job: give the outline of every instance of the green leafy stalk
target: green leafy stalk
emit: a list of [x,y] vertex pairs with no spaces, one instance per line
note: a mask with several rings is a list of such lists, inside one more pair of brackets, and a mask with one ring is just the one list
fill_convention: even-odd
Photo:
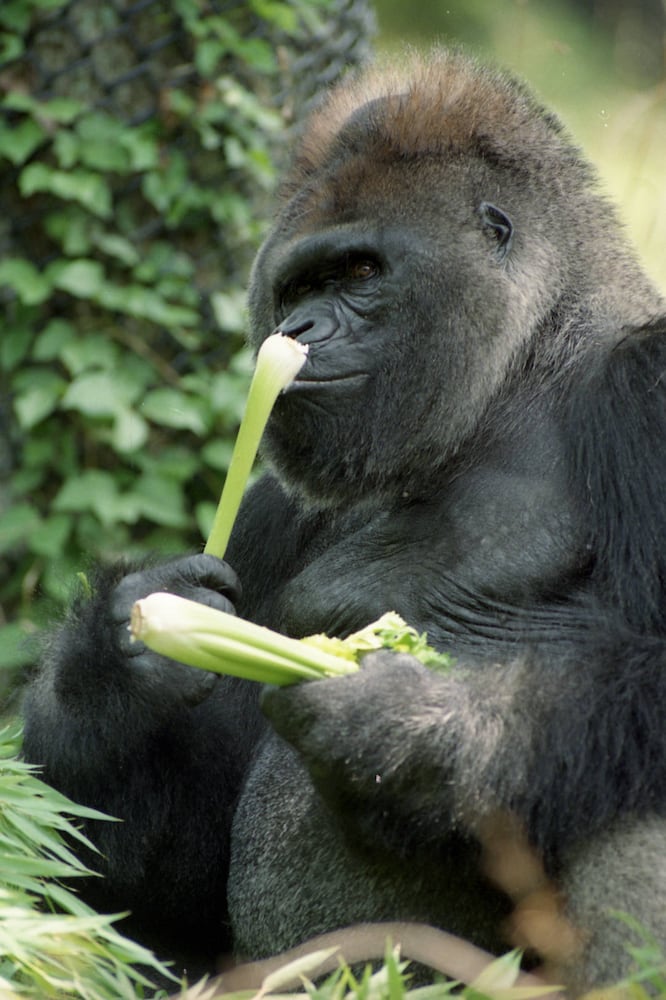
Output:
[[85,904],[73,889],[64,887],[63,881],[93,875],[71,848],[78,843],[95,850],[76,824],[81,818],[112,821],[100,812],[75,804],[39,780],[36,768],[19,759],[19,730],[9,726],[0,730],[0,996],[5,1000],[25,998],[61,1000],[65,997],[84,997],[89,1000],[132,1000],[152,992],[150,980],[151,973],[177,980],[148,950],[124,937],[112,926],[119,916],[98,915]]
[[278,685],[293,683],[297,681],[353,672],[359,668],[356,663],[229,614],[171,594],[163,592],[152,594],[134,604],[130,627],[133,637],[157,652],[194,667]]
[[267,420],[278,395],[294,378],[306,360],[308,347],[277,332],[267,338],[259,349],[255,370],[248,394],[245,411],[240,426],[227,475],[210,534],[204,551],[223,558],[245,488]]
[[375,622],[344,640],[318,635],[296,640],[237,617],[172,594],[162,592],[152,594],[134,604],[130,626],[133,639],[142,641],[153,650],[185,664],[207,670],[280,686],[306,680],[350,674],[358,671],[360,658],[372,649],[389,648],[415,655],[428,666],[447,669],[452,663],[451,657],[438,653],[426,644],[425,637],[409,626],[394,612],[388,613]]

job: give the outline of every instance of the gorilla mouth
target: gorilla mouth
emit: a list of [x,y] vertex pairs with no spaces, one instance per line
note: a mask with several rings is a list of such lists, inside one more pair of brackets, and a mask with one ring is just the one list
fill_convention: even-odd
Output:
[[290,394],[296,392],[305,392],[328,388],[340,385],[347,387],[351,387],[355,385],[360,385],[369,378],[368,372],[355,372],[353,373],[337,374],[329,376],[316,378],[298,378],[291,382],[283,391],[284,394]]

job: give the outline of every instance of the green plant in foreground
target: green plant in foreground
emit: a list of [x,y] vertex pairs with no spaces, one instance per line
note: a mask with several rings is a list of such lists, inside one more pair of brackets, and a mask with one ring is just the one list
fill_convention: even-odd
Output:
[[625,980],[609,991],[611,997],[615,995],[622,1000],[629,995],[635,1000],[648,1000],[648,998],[663,1000],[666,996],[666,955],[654,936],[647,928],[629,914],[622,911],[613,911],[613,917],[625,924],[632,935],[634,943],[627,944],[627,949],[635,962],[636,968]]
[[73,822],[76,818],[110,819],[95,811],[75,804],[36,778],[33,767],[15,758],[19,734],[8,727],[0,732],[0,997],[84,997],[88,1000],[119,1000],[144,995],[144,989],[152,986],[150,980],[134,966],[140,965],[168,977],[169,973],[148,950],[125,938],[112,926],[117,916],[98,915],[60,882],[92,874],[67,846],[67,840],[94,849]]
[[[490,962],[468,985],[438,976],[432,984],[410,988],[410,963],[401,958],[399,949],[388,938],[382,966],[374,971],[368,963],[361,972],[355,971],[340,957],[338,969],[322,980],[314,982],[310,977],[320,977],[323,964],[338,951],[337,947],[317,950],[283,965],[264,978],[258,990],[247,990],[219,995],[226,1000],[256,1000],[263,997],[282,1000],[287,996],[298,998],[308,997],[312,1000],[444,1000],[452,995],[470,1000],[528,1000],[559,992],[560,987],[532,982],[528,985],[521,981],[521,951],[515,950]],[[302,989],[294,992],[294,984],[300,980]],[[194,1000],[198,994],[190,992],[186,995]],[[200,1000],[206,1000],[204,991]]]
[[453,661],[448,655],[438,653],[427,645],[426,638],[408,625],[393,611],[345,639],[316,635],[297,640],[229,614],[172,594],[159,592],[136,602],[133,608],[130,628],[133,638],[142,641],[153,650],[188,665],[211,671],[277,685],[285,685],[301,681],[349,674],[359,669],[359,659],[373,649],[389,648],[414,655],[427,665],[436,668],[448,668]]

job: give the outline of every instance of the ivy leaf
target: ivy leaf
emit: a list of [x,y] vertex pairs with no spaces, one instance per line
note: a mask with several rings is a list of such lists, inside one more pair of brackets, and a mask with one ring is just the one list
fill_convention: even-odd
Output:
[[114,369],[118,364],[119,359],[117,345],[102,335],[90,334],[86,337],[73,339],[63,347],[61,359],[71,375],[76,376],[89,369]]
[[25,48],[23,39],[16,34],[0,32],[0,65],[19,58],[23,53]]
[[27,118],[18,124],[11,127],[0,126],[0,156],[4,157],[17,166],[25,162],[28,158],[37,148],[45,138],[46,134],[39,124],[30,118]]
[[269,74],[275,70],[276,58],[274,50],[264,39],[258,38],[248,38],[243,40],[238,46],[239,52],[247,63],[258,72]]
[[169,478],[157,475],[144,475],[138,481],[133,494],[144,515],[156,523],[172,527],[184,527],[190,522],[186,513],[183,492],[180,484]]
[[216,511],[216,504],[212,501],[201,501],[195,505],[195,519],[199,533],[202,538],[208,538],[213,525]]
[[89,214],[75,205],[68,204],[59,211],[50,212],[46,217],[44,223],[46,231],[53,240],[60,243],[65,257],[72,258],[79,258],[84,257],[90,252],[92,240],[92,233],[91,218]]
[[98,174],[83,169],[67,171],[58,170],[39,162],[30,164],[23,169],[19,178],[19,189],[25,197],[41,192],[50,193],[63,200],[78,202],[94,214],[104,218],[110,217],[112,213],[112,200],[110,188],[105,179]]
[[223,144],[224,152],[227,165],[232,168],[239,169],[243,168],[248,162],[248,151],[239,140],[236,136],[231,136],[226,138]]
[[61,129],[56,133],[53,143],[53,149],[60,167],[66,170],[71,169],[79,160],[80,147],[81,145],[77,136],[71,131]]
[[29,546],[31,551],[37,555],[53,559],[58,558],[64,549],[72,527],[72,518],[65,514],[52,514],[33,529],[29,537]]
[[136,128],[125,128],[120,137],[120,141],[129,156],[131,171],[141,172],[158,168],[160,157],[160,151],[153,123],[150,122]]
[[0,7],[0,23],[9,29],[22,35],[26,33],[30,24],[30,14],[29,7],[21,0],[6,0]]
[[226,472],[229,466],[233,449],[233,442],[225,440],[214,440],[207,443],[201,451],[201,456],[205,463],[215,470]]
[[189,397],[175,389],[161,388],[148,393],[141,407],[143,415],[155,423],[172,428],[189,430],[198,436],[203,436],[208,428],[210,420],[209,409],[203,401]]
[[167,327],[196,325],[200,318],[196,310],[170,303],[155,289],[134,284],[129,286],[113,285],[107,282],[99,290],[98,301],[107,308],[119,311],[134,317],[148,319],[156,323]]
[[137,386],[120,378],[115,372],[87,372],[74,380],[68,387],[62,399],[62,406],[67,409],[75,409],[89,417],[114,417],[136,397]]
[[136,497],[131,494],[123,495],[119,494],[113,475],[106,471],[90,469],[67,480],[53,501],[52,510],[59,512],[92,512],[105,527],[117,522],[134,523],[140,517],[140,505]]
[[95,234],[94,242],[97,247],[108,256],[118,260],[129,267],[133,267],[140,263],[141,259],[140,254],[131,242],[126,238],[118,234],[100,232]]
[[57,97],[47,101],[39,101],[33,100],[30,109],[36,117],[49,123],[70,124],[85,110],[85,104],[77,100],[64,97]]
[[129,453],[137,451],[145,445],[149,435],[149,427],[146,421],[134,410],[127,407],[121,406],[116,413],[111,442],[114,450],[120,453]]
[[196,53],[196,65],[200,74],[205,77],[211,77],[225,55],[227,54],[228,48],[215,39],[208,39],[203,41],[197,46]]
[[31,262],[22,258],[8,257],[0,262],[0,286],[6,285],[12,288],[21,302],[27,305],[38,305],[46,299],[52,290],[52,285],[47,275],[41,274]]
[[102,265],[96,261],[85,259],[79,259],[63,263],[59,261],[52,265],[46,271],[52,275],[53,285],[79,298],[90,299],[100,292],[104,282],[104,271]]
[[64,348],[76,336],[74,327],[68,322],[62,319],[57,318],[51,320],[37,337],[32,354],[35,361],[51,361],[59,359]]
[[30,350],[31,332],[21,325],[3,330],[0,340],[0,367],[5,371],[14,371],[26,357]]
[[40,518],[33,505],[26,503],[14,505],[4,512],[0,521],[0,551],[4,552],[24,541],[39,524]]
[[275,23],[281,30],[288,34],[295,34],[298,24],[297,12],[287,2],[275,2],[275,0],[251,0],[251,6],[262,19]]
[[243,291],[239,289],[229,292],[215,292],[211,295],[210,300],[218,327],[224,331],[236,333],[244,329],[246,317],[246,297]]
[[129,157],[120,142],[123,130],[122,122],[102,112],[93,112],[79,119],[76,124],[76,131],[80,139],[79,153],[81,161],[87,166],[103,172],[110,171],[124,172],[129,167]]
[[18,668],[35,662],[35,651],[30,640],[34,638],[29,630],[21,622],[14,622],[0,626],[0,670]]
[[198,458],[191,449],[179,446],[167,446],[152,455],[146,452],[142,453],[136,457],[136,462],[145,474],[163,476],[185,484],[198,474],[199,463]]
[[30,381],[26,388],[16,394],[14,401],[14,408],[19,425],[24,430],[29,430],[53,412],[58,406],[65,384],[63,379],[55,373],[40,369],[32,369],[29,374]]

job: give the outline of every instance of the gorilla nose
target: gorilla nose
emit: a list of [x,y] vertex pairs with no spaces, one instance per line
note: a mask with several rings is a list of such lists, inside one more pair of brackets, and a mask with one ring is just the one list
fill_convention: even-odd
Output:
[[280,333],[293,339],[298,338],[301,334],[305,333],[314,326],[314,320],[307,318],[300,318],[294,315],[290,315],[282,322],[278,326],[275,332]]
[[328,340],[337,332],[339,326],[330,308],[321,303],[313,302],[300,308],[296,308],[278,324],[277,331],[304,344],[314,344]]

